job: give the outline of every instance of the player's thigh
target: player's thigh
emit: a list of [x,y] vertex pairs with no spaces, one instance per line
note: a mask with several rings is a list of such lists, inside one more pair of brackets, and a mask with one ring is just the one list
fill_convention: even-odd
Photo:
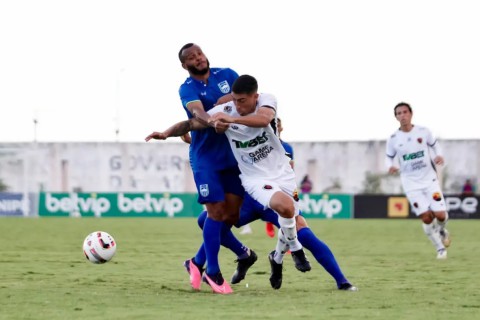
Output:
[[219,177],[221,185],[225,194],[231,194],[236,195],[242,198],[244,197],[245,191],[240,178],[240,172],[237,166],[236,167],[223,170],[219,172]]
[[430,210],[430,200],[426,195],[426,193],[422,190],[414,190],[416,191],[411,191],[406,193],[406,196],[411,206],[412,210],[415,214],[418,217],[426,212]]
[[194,179],[196,184],[198,195],[198,202],[202,204],[221,202],[225,201],[225,193],[231,193],[243,198],[244,190],[241,184],[240,178],[238,176],[238,169],[232,169],[230,170],[203,170],[194,172]]
[[257,201],[266,208],[270,208],[275,210],[275,206],[272,206],[272,198],[277,192],[281,192],[285,194],[290,199],[293,201],[294,210],[294,215],[298,215],[299,211],[299,205],[297,201],[294,201],[293,196],[296,191],[296,183],[290,179],[286,181],[282,181],[281,179],[274,181],[264,179],[252,178],[247,178],[243,177],[242,181],[246,191],[251,197]]

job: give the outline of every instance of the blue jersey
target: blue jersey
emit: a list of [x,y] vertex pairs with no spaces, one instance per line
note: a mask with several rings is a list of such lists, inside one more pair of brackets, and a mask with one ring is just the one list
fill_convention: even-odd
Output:
[[[238,166],[230,147],[226,135],[216,133],[213,128],[208,128],[203,130],[193,131],[191,133],[192,141],[190,145],[190,161],[193,172],[204,170],[220,170]],[[238,78],[238,74],[230,68],[210,68],[210,75],[208,79],[208,84],[190,77],[180,86],[179,93],[183,106],[189,119],[193,117],[187,107],[187,104],[194,101],[201,101],[205,111],[212,109],[219,98],[231,92],[231,88],[234,81]]]

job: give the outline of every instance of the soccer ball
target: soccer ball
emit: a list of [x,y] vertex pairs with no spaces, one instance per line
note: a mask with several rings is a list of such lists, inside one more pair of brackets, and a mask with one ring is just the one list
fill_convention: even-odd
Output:
[[85,239],[83,245],[83,249],[86,259],[95,264],[102,264],[107,262],[111,260],[115,254],[117,246],[116,242],[112,236],[106,232],[102,231],[96,231],[89,234]]

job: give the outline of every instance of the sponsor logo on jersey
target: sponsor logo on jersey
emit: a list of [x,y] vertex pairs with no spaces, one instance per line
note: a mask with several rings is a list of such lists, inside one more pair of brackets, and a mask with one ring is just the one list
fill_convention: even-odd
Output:
[[225,107],[224,105],[224,109],[223,111],[227,113],[231,113],[233,108],[232,107],[231,105],[226,105]]
[[199,189],[201,196],[206,197],[209,195],[209,189],[208,184],[203,184],[199,186]]
[[238,130],[239,128],[239,127],[235,125],[231,125],[230,127],[234,130]]
[[237,148],[241,148],[254,147],[258,145],[262,144],[268,141],[267,133],[263,131],[262,135],[256,137],[256,138],[246,141],[241,141],[233,139],[231,140],[235,143],[235,147]]
[[406,161],[415,159],[424,157],[424,150],[413,153],[403,155],[403,160]]
[[206,96],[207,95],[206,91],[202,92],[199,94],[202,96]]
[[254,163],[260,162],[262,160],[268,157],[268,154],[275,149],[271,146],[267,145],[260,148],[254,152],[250,152],[249,155],[252,160],[250,160]]
[[227,81],[225,81],[227,80],[223,81],[219,83],[218,82],[218,86],[222,93],[226,94],[230,92],[230,87]]

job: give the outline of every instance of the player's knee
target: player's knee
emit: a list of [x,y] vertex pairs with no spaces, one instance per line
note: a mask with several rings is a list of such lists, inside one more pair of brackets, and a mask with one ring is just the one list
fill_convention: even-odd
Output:
[[304,228],[308,227],[307,223],[304,217],[303,217],[299,215],[297,216],[296,217],[296,223],[297,231],[298,231]]
[[421,214],[420,217],[423,223],[428,224],[432,223],[435,217],[431,211],[427,211],[427,212]]
[[442,211],[438,212],[434,212],[434,216],[440,221],[444,221],[447,217],[447,215],[445,211]]

